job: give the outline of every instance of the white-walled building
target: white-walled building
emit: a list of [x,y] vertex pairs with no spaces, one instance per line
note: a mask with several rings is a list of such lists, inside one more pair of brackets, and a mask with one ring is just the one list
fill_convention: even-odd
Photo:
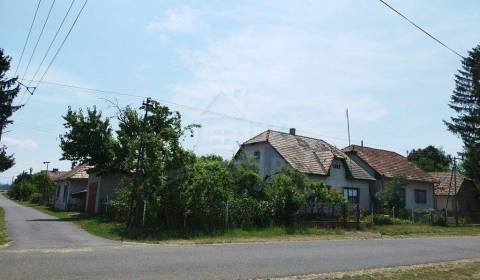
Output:
[[360,207],[367,210],[370,209],[371,197],[370,188],[376,180],[352,160],[342,151],[322,140],[298,135],[297,136],[294,129],[290,129],[289,133],[280,132],[271,130],[263,132],[242,144],[238,154],[243,153],[249,157],[253,157],[263,175],[267,178],[280,171],[282,165],[288,164],[292,167],[302,172],[308,176],[310,180],[323,182],[328,188],[334,188],[341,193],[343,193],[348,202],[361,205]]
[[76,210],[83,211],[85,205],[88,176],[87,172],[90,167],[86,165],[80,165],[75,167],[71,170],[63,173],[57,177],[56,177],[54,181],[56,186],[54,197],[54,208],[61,210]]
[[414,163],[409,162],[407,158],[397,153],[391,151],[356,145],[352,145],[342,150],[354,161],[376,179],[373,191],[374,193],[383,189],[390,180],[395,177],[404,176],[409,180],[409,184],[404,187],[405,209],[434,209],[434,186],[437,180],[429,174],[419,168]]

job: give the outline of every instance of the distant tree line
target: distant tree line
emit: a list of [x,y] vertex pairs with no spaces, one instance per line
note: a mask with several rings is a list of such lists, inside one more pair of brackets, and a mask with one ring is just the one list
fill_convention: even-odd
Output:
[[18,200],[27,201],[31,201],[32,203],[45,204],[51,204],[55,190],[55,186],[54,183],[49,176],[45,173],[36,173],[31,175],[28,173],[24,172],[17,176],[13,183],[8,190],[7,194],[10,198]]

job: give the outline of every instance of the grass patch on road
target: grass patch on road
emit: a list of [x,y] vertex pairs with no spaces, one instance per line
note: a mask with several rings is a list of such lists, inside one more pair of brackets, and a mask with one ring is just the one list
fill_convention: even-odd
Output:
[[480,260],[476,259],[477,260],[469,260],[446,262],[421,265],[405,266],[395,268],[377,269],[367,270],[354,272],[338,273],[334,273],[329,276],[322,276],[316,279],[331,279],[354,280],[388,279],[391,280],[408,280],[419,279],[426,280],[449,279],[463,280],[472,279],[480,279]]
[[0,245],[2,245],[8,242],[9,240],[8,235],[6,229],[5,213],[4,209],[0,207]]
[[451,236],[453,235],[470,236],[480,235],[480,226],[434,226],[422,224],[409,224],[407,225],[390,225],[374,226],[368,229],[368,231],[373,232],[379,233],[383,235],[395,237],[402,236]]

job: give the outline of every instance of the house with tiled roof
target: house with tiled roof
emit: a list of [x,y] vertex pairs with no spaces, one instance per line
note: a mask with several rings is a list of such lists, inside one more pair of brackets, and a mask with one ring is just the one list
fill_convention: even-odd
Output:
[[434,177],[438,182],[435,186],[434,197],[435,195],[435,209],[440,210],[446,209],[452,212],[455,208],[454,206],[457,202],[457,208],[459,212],[463,214],[476,213],[480,213],[480,195],[479,191],[472,180],[468,178],[459,172],[455,174],[450,171],[445,172],[430,172],[430,175]]
[[348,157],[344,152],[322,140],[304,136],[296,135],[295,129],[290,129],[289,133],[270,130],[265,131],[248,140],[242,144],[237,155],[244,153],[245,155],[254,159],[263,175],[267,178],[280,171],[281,167],[286,164],[302,172],[308,176],[310,180],[322,182],[328,187],[334,188],[345,195],[345,198],[351,203],[357,203],[364,209],[370,209],[371,195],[370,191],[371,185],[376,180],[370,175],[360,166]]
[[395,152],[381,149],[355,145],[350,145],[342,150],[355,162],[365,170],[369,174],[376,179],[376,181],[373,192],[377,192],[385,188],[386,184],[394,177],[406,177],[410,183],[403,188],[405,203],[407,209],[429,209],[434,208],[434,186],[437,180],[428,173],[419,168],[405,157]]
[[80,165],[73,168],[69,171],[64,172],[60,175],[56,177],[54,181],[56,186],[56,190],[54,196],[54,207],[59,210],[76,210],[83,211],[85,208],[88,179],[89,176],[87,172],[90,168],[89,166],[85,165]]

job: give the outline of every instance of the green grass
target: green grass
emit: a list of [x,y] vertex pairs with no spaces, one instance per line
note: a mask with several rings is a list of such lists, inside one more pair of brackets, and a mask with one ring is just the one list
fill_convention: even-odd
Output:
[[420,224],[409,224],[407,225],[390,225],[374,226],[367,229],[369,231],[379,233],[383,235],[390,236],[414,236],[418,235],[423,236],[438,236],[461,235],[471,236],[476,235],[480,235],[480,226],[435,226]]
[[478,260],[469,261],[449,262],[427,265],[421,265],[410,267],[395,268],[382,270],[375,272],[364,271],[364,272],[351,275],[328,277],[322,277],[318,279],[331,279],[354,280],[370,280],[374,279],[395,280],[414,280],[419,279],[426,280],[449,279],[461,280],[474,279],[480,279],[480,261]]
[[2,245],[8,242],[9,241],[8,236],[6,229],[5,220],[5,214],[4,209],[0,207],[0,245]]
[[327,239],[333,239],[344,235],[344,231],[340,229],[300,228],[275,227],[244,229],[235,229],[212,232],[195,232],[165,231],[161,229],[139,232],[134,235],[125,232],[123,224],[110,221],[100,216],[89,216],[73,212],[56,211],[44,205],[33,204],[29,202],[21,201],[17,201],[17,203],[34,208],[40,211],[68,222],[73,222],[83,229],[92,234],[109,239],[115,240],[132,241],[152,243],[170,242],[181,243],[197,243],[201,244],[216,243],[247,242],[275,241],[292,240]]
[[396,237],[423,236],[450,236],[461,235],[465,236],[480,235],[480,226],[462,226],[458,227],[452,226],[445,227],[416,224],[375,226],[368,228],[362,232],[346,232],[340,229],[330,229],[297,227],[293,228],[281,227],[254,228],[252,229],[234,229],[211,232],[198,232],[166,231],[162,229],[153,229],[133,234],[124,231],[124,224],[110,221],[100,216],[90,216],[72,212],[56,211],[44,205],[33,204],[28,202],[16,202],[36,209],[45,213],[59,218],[64,221],[73,222],[83,229],[92,234],[109,239],[153,243],[171,242],[176,243],[198,243],[202,244],[215,243],[248,242],[285,241],[321,239],[325,240],[332,239],[378,238],[380,234],[386,236]]

